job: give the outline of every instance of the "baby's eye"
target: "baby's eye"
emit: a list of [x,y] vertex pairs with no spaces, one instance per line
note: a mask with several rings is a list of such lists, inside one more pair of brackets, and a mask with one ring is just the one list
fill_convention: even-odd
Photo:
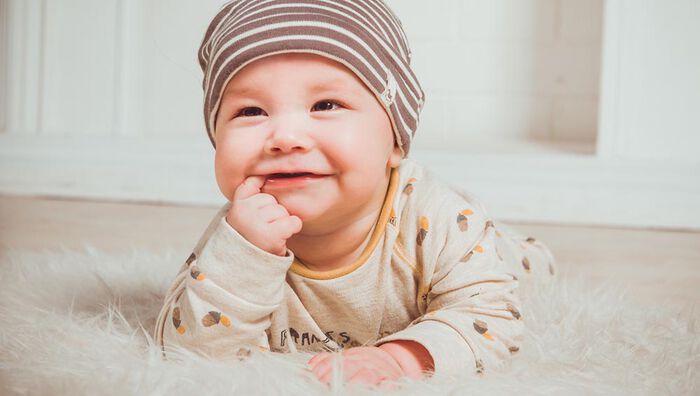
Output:
[[259,116],[265,114],[263,110],[258,107],[247,107],[242,109],[237,113],[236,117],[250,117]]
[[312,111],[325,111],[334,110],[341,107],[341,105],[335,101],[331,100],[323,100],[318,102],[312,107]]

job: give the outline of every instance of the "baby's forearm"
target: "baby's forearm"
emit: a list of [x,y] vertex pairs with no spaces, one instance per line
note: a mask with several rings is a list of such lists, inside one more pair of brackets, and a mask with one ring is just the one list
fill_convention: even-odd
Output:
[[391,355],[399,364],[408,378],[420,379],[425,371],[432,371],[434,368],[434,362],[429,352],[419,343],[413,341],[403,340],[398,340],[385,343],[378,347],[382,349]]

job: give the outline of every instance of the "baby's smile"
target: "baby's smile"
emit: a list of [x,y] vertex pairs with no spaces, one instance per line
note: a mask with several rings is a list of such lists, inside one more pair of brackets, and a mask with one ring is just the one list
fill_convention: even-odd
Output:
[[272,167],[266,167],[255,173],[266,178],[262,188],[269,190],[287,189],[302,188],[332,175],[334,173],[322,170],[317,166],[299,165],[280,165]]
[[268,175],[263,186],[264,189],[272,190],[296,188],[301,188],[312,183],[315,183],[332,175],[303,172],[296,172],[294,173],[276,173]]

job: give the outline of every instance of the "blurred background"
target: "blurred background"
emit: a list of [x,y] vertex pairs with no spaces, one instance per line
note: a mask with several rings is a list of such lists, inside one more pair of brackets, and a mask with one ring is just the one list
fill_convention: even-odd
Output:
[[[515,221],[694,230],[700,227],[700,1],[684,0],[387,0],[403,23],[412,48],[414,69],[426,92],[427,100],[411,156],[440,174],[445,180],[480,197],[495,217]],[[0,195],[213,206],[226,202],[216,186],[213,171],[213,151],[203,126],[201,79],[196,53],[207,23],[224,2],[209,0],[0,0]]]

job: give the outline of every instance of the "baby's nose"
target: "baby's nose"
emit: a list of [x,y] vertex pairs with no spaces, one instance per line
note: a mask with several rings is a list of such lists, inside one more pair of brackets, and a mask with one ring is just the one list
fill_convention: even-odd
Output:
[[292,117],[281,119],[274,123],[268,139],[266,143],[266,152],[269,154],[275,154],[283,152],[301,151],[302,152],[307,151],[313,146],[313,140],[310,135],[307,123],[300,117]]

